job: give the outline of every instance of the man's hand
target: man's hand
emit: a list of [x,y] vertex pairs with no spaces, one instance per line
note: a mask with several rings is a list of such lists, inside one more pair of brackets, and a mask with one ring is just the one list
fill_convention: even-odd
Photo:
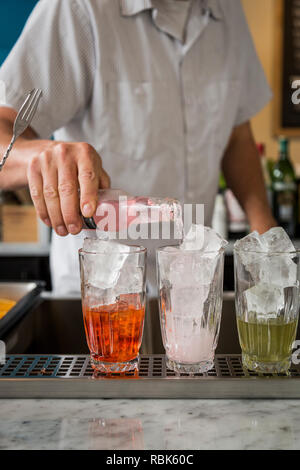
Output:
[[234,129],[223,159],[222,166],[225,178],[229,186],[236,196],[247,215],[251,229],[262,233],[277,225],[275,220],[272,215],[270,207],[267,198],[260,159],[255,143],[249,122],[239,126]]
[[[54,228],[58,235],[64,236],[69,233],[74,234],[79,233],[82,227],[82,223],[79,213],[79,207],[84,217],[91,217],[95,214],[99,188],[109,188],[110,184],[109,177],[102,167],[101,159],[93,147],[86,143],[53,142],[53,145],[47,145],[45,149],[32,157],[28,163],[27,176],[30,193],[38,215],[45,224]],[[78,192],[80,188],[80,201]]]
[[[6,190],[15,189],[29,185],[30,193],[39,216],[48,226],[52,226],[60,236],[64,236],[70,233],[75,234],[79,233],[82,227],[82,223],[79,213],[79,205],[83,216],[92,217],[96,209],[99,188],[108,189],[110,185],[109,177],[103,168],[101,159],[93,147],[86,143],[76,143],[56,142],[49,140],[38,140],[37,136],[33,129],[29,127],[21,137],[17,140],[9,157],[0,175],[0,188]],[[9,143],[11,138],[14,120],[17,114],[12,108],[0,107],[0,152],[3,154]]]

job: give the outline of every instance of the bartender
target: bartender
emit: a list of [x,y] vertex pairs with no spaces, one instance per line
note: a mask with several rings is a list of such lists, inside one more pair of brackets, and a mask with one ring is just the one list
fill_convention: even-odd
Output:
[[14,120],[25,96],[32,88],[42,88],[43,97],[31,126],[17,141],[0,177],[0,187],[6,191],[28,186],[38,215],[45,224],[53,228],[51,263],[53,287],[58,294],[79,292],[79,273],[77,257],[78,239],[72,236],[80,232],[82,225],[79,208],[85,217],[94,216],[98,189],[113,186],[137,195],[170,196],[186,203],[205,204],[205,224],[210,225],[221,167],[228,183],[245,211],[252,230],[265,231],[275,224],[268,206],[260,163],[249,121],[272,97],[255,50],[239,0],[84,0],[40,0],[31,15],[18,41],[0,70],[0,79],[6,83],[6,101],[0,108],[0,149],[2,154],[10,142]]

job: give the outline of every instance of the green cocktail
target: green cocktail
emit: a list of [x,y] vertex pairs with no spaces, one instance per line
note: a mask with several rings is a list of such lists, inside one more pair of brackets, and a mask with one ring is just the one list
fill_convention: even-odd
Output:
[[286,373],[290,367],[293,343],[296,337],[298,319],[286,323],[282,318],[270,319],[266,321],[247,322],[238,317],[237,322],[240,344],[242,351],[243,359],[243,363],[245,367],[251,370],[263,372],[269,372]]

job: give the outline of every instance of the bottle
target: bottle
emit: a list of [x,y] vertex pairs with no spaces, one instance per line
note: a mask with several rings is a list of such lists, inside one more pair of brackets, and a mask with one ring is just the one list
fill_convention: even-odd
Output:
[[223,194],[224,194],[225,191],[227,186],[225,178],[222,172],[221,171],[219,178],[219,192]]
[[90,218],[83,217],[84,227],[82,228],[96,231],[99,238],[118,238],[118,233],[124,235],[124,230],[127,234],[128,229],[137,225],[153,223],[168,223],[173,222],[175,235],[181,240],[183,233],[182,208],[180,203],[174,199],[168,198],[149,197],[133,196],[121,190],[110,189],[106,190],[99,190],[98,205],[94,216]]
[[297,214],[297,190],[296,177],[294,169],[289,156],[289,143],[288,139],[284,137],[280,137],[279,142],[279,160],[274,166],[272,174],[273,206],[273,210],[274,216],[280,226],[284,228],[290,237],[295,237]]

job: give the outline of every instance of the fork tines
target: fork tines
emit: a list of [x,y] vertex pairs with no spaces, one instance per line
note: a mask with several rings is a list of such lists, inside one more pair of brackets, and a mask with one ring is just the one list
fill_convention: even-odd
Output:
[[30,122],[35,112],[42,94],[42,90],[40,89],[33,89],[29,94],[25,102],[20,111],[20,117],[28,122]]

